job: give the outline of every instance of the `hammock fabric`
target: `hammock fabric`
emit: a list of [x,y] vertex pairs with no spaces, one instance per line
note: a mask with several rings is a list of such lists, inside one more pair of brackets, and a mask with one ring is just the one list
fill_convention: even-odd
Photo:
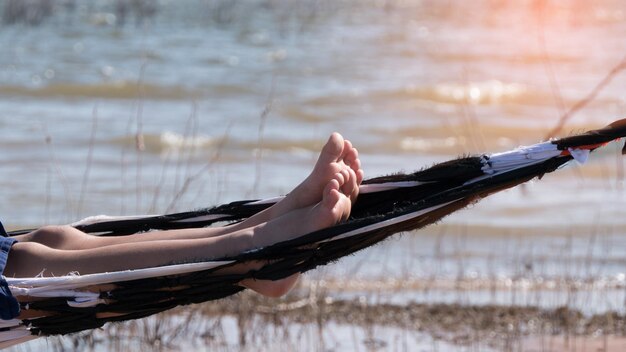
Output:
[[[22,312],[29,314],[30,318],[0,321],[0,347],[10,346],[40,336],[69,333],[100,327],[107,322],[141,318],[182,305],[219,299],[244,290],[236,284],[246,278],[277,280],[298,272],[305,272],[375,244],[396,233],[418,229],[435,222],[447,215],[493,193],[512,187],[555,170],[574,159],[582,163],[592,151],[626,135],[626,118],[597,130],[520,148],[504,153],[466,157],[449,161],[409,174],[397,174],[365,180],[349,221],[266,247],[210,261],[119,272],[46,278],[7,278],[13,296],[19,297]],[[91,217],[71,225],[87,233],[103,236],[118,236],[147,231],[202,227],[224,222],[240,221],[270,206],[282,198],[257,201],[240,201],[202,210],[158,216],[128,217]],[[216,274],[216,270],[250,260],[265,260],[270,262],[259,270],[230,275]],[[31,230],[15,231],[10,235],[26,233]],[[621,153],[626,153],[626,144]]]

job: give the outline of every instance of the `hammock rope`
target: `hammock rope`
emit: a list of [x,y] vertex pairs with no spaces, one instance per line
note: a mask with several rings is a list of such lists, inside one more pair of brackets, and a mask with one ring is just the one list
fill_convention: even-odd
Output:
[[[45,278],[6,278],[12,293],[20,298],[22,311],[32,313],[33,317],[21,320],[4,321],[0,328],[0,347],[6,347],[42,335],[65,334],[100,327],[107,322],[141,318],[182,305],[220,299],[241,291],[240,281],[248,278],[276,280],[307,271],[334,261],[380,242],[396,233],[418,229],[438,221],[447,215],[492,194],[554,171],[574,159],[584,163],[590,152],[626,135],[626,119],[615,122],[603,128],[502,153],[467,157],[449,161],[409,174],[397,174],[364,180],[348,221],[289,240],[236,255],[199,263],[192,263],[118,272]],[[90,217],[71,225],[87,233],[103,236],[120,236],[149,231],[201,227],[244,220],[279,201],[281,197],[265,200],[246,200],[194,211],[163,215],[132,217]],[[239,274],[217,274],[217,270],[251,260],[262,260],[268,262],[261,269]],[[22,230],[9,233],[16,236],[32,230]],[[98,285],[107,285],[107,289],[99,293]]]

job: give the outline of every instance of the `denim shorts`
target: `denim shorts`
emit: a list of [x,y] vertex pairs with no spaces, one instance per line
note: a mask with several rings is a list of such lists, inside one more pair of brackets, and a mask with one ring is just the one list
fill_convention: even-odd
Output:
[[16,241],[15,239],[8,236],[0,221],[0,318],[4,320],[8,320],[18,317],[20,309],[19,304],[12,294],[5,279],[4,275],[2,275],[6,265],[10,249]]

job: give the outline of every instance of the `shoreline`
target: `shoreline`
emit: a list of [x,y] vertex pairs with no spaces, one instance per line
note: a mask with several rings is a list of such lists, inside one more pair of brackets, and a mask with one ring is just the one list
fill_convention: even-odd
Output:
[[529,306],[441,304],[427,304],[411,303],[405,304],[373,303],[362,297],[348,300],[337,299],[319,292],[298,290],[283,299],[269,299],[247,292],[215,302],[182,307],[145,319],[118,324],[108,324],[96,331],[46,339],[45,343],[77,347],[98,351],[118,347],[128,350],[139,346],[168,350],[178,346],[204,346],[209,349],[234,350],[271,350],[277,347],[298,346],[307,350],[315,350],[319,347],[342,350],[348,346],[370,350],[386,350],[401,346],[419,347],[425,350],[463,351],[469,348],[484,351],[621,351],[626,345],[626,314],[614,311],[601,314],[587,315],[564,306],[548,309]]

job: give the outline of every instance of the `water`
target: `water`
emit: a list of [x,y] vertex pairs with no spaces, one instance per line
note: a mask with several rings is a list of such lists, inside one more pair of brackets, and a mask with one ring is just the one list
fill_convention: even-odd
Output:
[[[153,213],[192,209],[245,198],[269,197],[285,193],[307,174],[322,143],[332,131],[340,131],[358,147],[368,178],[401,170],[410,171],[464,154],[502,151],[541,140],[567,109],[584,97],[621,61],[626,51],[626,9],[620,1],[570,2],[434,1],[187,1],[158,1],[156,15],[139,20],[131,13],[122,26],[113,1],[78,2],[74,8],[57,3],[52,16],[36,27],[22,24],[0,26],[0,177],[2,221],[12,229],[73,221],[87,215]],[[616,145],[581,166],[575,165],[520,188],[498,194],[452,216],[426,232],[406,235],[421,252],[405,254],[406,242],[392,242],[345,260],[327,272],[341,277],[345,266],[372,276],[431,278],[454,281],[458,278],[557,280],[568,278],[610,283],[607,289],[622,292],[605,305],[622,309],[626,246],[625,234],[623,164]],[[625,75],[619,71],[591,103],[570,118],[561,134],[604,126],[626,114]],[[474,301],[483,303],[485,296],[477,295]]]

